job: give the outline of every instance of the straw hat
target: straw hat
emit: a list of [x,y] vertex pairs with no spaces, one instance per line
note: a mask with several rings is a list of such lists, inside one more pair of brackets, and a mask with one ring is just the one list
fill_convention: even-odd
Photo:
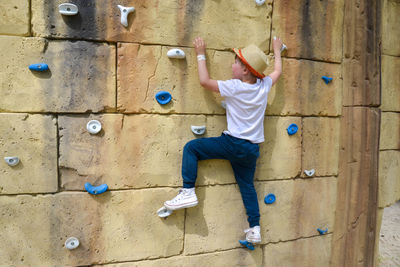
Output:
[[252,44],[242,49],[233,48],[233,50],[236,54],[241,60],[248,68],[252,74],[259,78],[264,78],[265,76],[263,73],[266,69],[268,65],[267,57],[264,52],[255,45]]

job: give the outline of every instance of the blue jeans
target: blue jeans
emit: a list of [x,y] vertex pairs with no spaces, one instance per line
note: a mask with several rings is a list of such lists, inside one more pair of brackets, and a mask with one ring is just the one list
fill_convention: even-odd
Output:
[[252,227],[259,225],[260,218],[257,194],[254,185],[253,180],[256,167],[256,162],[259,155],[259,145],[251,143],[250,141],[233,137],[229,135],[223,134],[219,137],[203,138],[191,140],[185,145],[183,153],[182,168],[183,188],[193,188],[196,182],[198,166],[198,160],[217,159],[224,159],[229,160],[233,169],[236,180],[239,187],[248,218],[249,225]]

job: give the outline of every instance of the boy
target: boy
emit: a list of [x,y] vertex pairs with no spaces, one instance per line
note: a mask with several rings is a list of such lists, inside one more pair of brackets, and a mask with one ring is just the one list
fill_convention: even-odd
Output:
[[182,167],[183,187],[175,198],[164,203],[166,209],[173,210],[196,206],[198,202],[194,189],[197,175],[197,160],[216,159],[225,159],[230,161],[242,198],[246,211],[250,228],[245,231],[247,241],[251,243],[261,243],[261,238],[259,222],[260,218],[257,196],[253,180],[256,167],[256,161],[259,156],[259,143],[264,142],[264,132],[263,125],[268,93],[280,76],[282,71],[281,54],[282,41],[274,36],[273,45],[275,60],[273,72],[267,76],[263,75],[267,65],[267,57],[256,45],[250,45],[243,49],[234,49],[236,56],[232,69],[233,79],[225,81],[219,81],[210,79],[207,68],[205,54],[206,45],[202,38],[196,38],[193,43],[196,51],[198,62],[198,73],[201,86],[208,90],[219,93],[225,98],[226,105],[227,129],[220,137],[203,138],[192,140],[185,145],[183,153]]

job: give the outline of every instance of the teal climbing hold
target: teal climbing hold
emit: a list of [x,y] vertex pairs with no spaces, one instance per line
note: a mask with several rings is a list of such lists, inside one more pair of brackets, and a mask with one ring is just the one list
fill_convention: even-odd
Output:
[[47,71],[49,68],[47,64],[43,63],[38,63],[36,64],[31,64],[29,67],[30,70],[37,71]]
[[253,244],[249,242],[246,240],[239,240],[239,243],[244,246],[251,250],[254,250],[255,249]]
[[275,202],[276,198],[274,194],[268,194],[264,199],[265,204],[271,204]]
[[325,76],[322,76],[322,78],[326,84],[329,84],[333,79],[333,78]]
[[168,104],[171,101],[172,97],[170,93],[165,91],[161,91],[157,93],[155,97],[159,104],[160,103],[162,105]]
[[291,123],[287,129],[288,134],[291,135],[295,134],[298,130],[298,126],[297,125],[293,123],[292,125]]
[[99,186],[94,186],[87,182],[84,186],[85,186],[86,191],[91,194],[96,195],[104,193],[108,189],[108,185],[107,184],[103,184]]
[[323,235],[327,233],[328,232],[328,228],[327,228],[324,230],[323,230],[319,228],[317,230],[321,236],[322,235]]

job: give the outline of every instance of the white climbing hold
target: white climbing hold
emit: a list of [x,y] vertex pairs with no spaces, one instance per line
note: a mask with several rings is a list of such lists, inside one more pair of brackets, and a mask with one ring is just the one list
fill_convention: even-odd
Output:
[[[283,52],[285,50],[287,50],[287,46],[283,43],[282,42],[282,46],[280,51]],[[275,36],[274,35],[273,40],[276,40],[277,37]]]
[[194,134],[199,135],[203,135],[205,133],[206,127],[207,126],[191,126],[191,129]]
[[164,206],[158,210],[157,211],[158,216],[162,218],[167,217],[173,213],[173,211],[168,209]]
[[263,5],[265,2],[265,0],[255,0],[255,3],[259,6]]
[[304,170],[304,173],[308,176],[310,177],[314,175],[315,173],[315,169],[310,169],[312,170]]
[[136,9],[133,7],[126,7],[119,5],[118,6],[119,10],[120,8],[121,14],[121,24],[125,26],[126,27],[128,27],[128,15]]
[[100,122],[96,120],[92,120],[87,123],[87,130],[92,134],[96,134],[100,132],[102,128],[102,126]]
[[19,162],[19,158],[17,157],[4,157],[5,162],[10,166],[14,166],[18,164]]
[[185,58],[185,54],[183,50],[179,49],[171,49],[167,52],[167,56],[170,58],[182,59]]
[[78,12],[78,8],[75,4],[69,3],[64,3],[59,5],[59,13],[63,15],[69,16],[76,15]]
[[65,243],[65,247],[70,250],[77,248],[79,245],[80,244],[78,239],[74,237],[71,237],[67,239]]

